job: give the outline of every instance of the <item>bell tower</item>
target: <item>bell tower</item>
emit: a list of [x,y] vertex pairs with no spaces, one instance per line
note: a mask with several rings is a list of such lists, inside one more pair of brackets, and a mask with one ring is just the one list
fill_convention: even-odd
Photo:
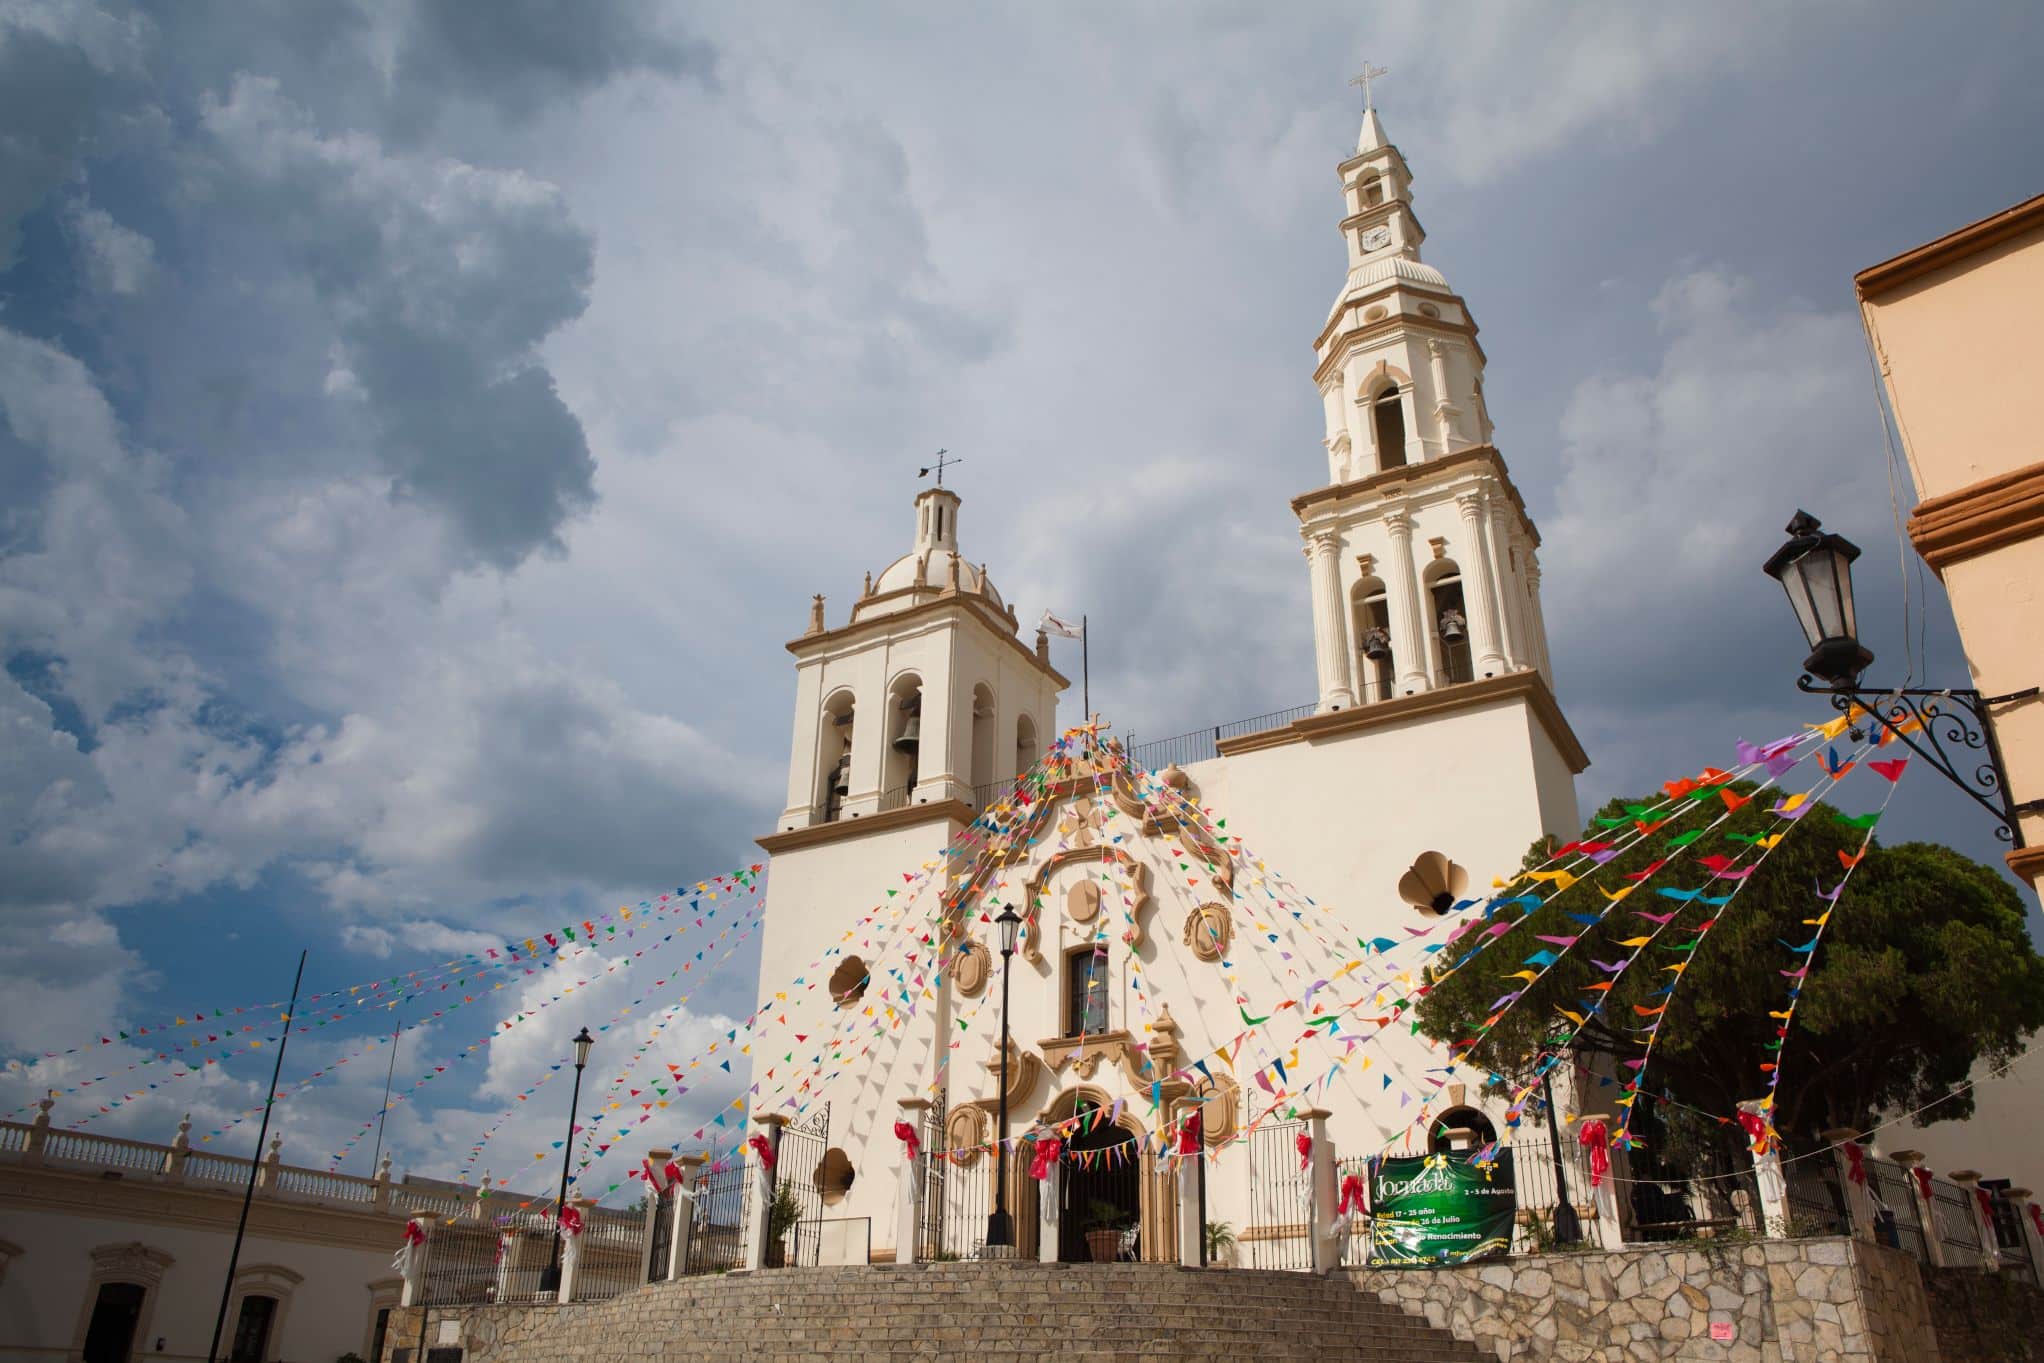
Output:
[[1327,713],[1525,672],[1552,686],[1539,590],[1538,535],[1494,443],[1483,393],[1485,358],[1469,308],[1440,272],[1420,259],[1425,233],[1413,211],[1411,170],[1372,106],[1365,110],[1355,153],[1338,167],[1346,213],[1340,224],[1349,268],[1316,344],[1315,379],[1323,400],[1329,484],[1293,500],[1311,573],[1319,712]]

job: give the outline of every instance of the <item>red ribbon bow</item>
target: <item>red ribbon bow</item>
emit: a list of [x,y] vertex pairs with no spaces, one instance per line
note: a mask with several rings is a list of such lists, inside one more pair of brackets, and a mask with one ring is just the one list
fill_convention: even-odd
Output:
[[1856,1141],[1847,1140],[1842,1147],[1848,1162],[1848,1177],[1853,1184],[1863,1187],[1867,1185],[1868,1175],[1864,1167],[1864,1149]]
[[1977,1186],[1974,1191],[1982,1216],[1990,1225],[1993,1220],[1992,1197],[1988,1190]]
[[1347,1216],[1352,1210],[1359,1213],[1366,1211],[1366,1186],[1364,1180],[1357,1174],[1348,1174],[1342,1179],[1336,1209],[1337,1216]]
[[570,1205],[561,1209],[558,1219],[561,1231],[568,1237],[577,1237],[582,1233],[584,1226],[583,1214],[577,1207]]
[[1605,1122],[1593,1119],[1584,1122],[1579,1129],[1579,1144],[1589,1151],[1592,1190],[1598,1189],[1610,1170],[1609,1149],[1609,1134]]
[[2032,1202],[2028,1208],[2032,1222],[2039,1236],[2044,1238],[2044,1207]]
[[1055,1163],[1062,1148],[1062,1142],[1055,1137],[1043,1137],[1035,1142],[1034,1156],[1029,1171],[1030,1178],[1041,1182],[1046,1179]]
[[1177,1147],[1179,1155],[1193,1155],[1198,1153],[1202,1137],[1201,1113],[1197,1109],[1188,1115],[1180,1128]]
[[1313,1142],[1310,1135],[1301,1132],[1296,1138],[1295,1145],[1301,1160],[1300,1167],[1303,1171],[1309,1167]]
[[1933,1176],[1930,1170],[1921,1166],[1915,1166],[1909,1170],[1916,1182],[1921,1197],[1927,1202],[1932,1199],[1932,1180]]
[[402,1235],[402,1243],[407,1246],[416,1246],[423,1245],[427,1238],[424,1229],[416,1219],[411,1219],[406,1222]]
[[892,1127],[896,1137],[905,1143],[905,1158],[912,1161],[919,1156],[921,1147],[919,1135],[911,1124],[905,1121],[897,1120]]
[[657,1172],[649,1160],[642,1160],[643,1177],[649,1190],[657,1194],[664,1190],[671,1190],[683,1181],[680,1169],[676,1163],[671,1160],[665,1163],[661,1171]]
[[1770,1149],[1770,1128],[1765,1119],[1758,1114],[1741,1110],[1738,1115],[1739,1122],[1751,1141],[1751,1152],[1756,1155],[1765,1155]]
[[762,1166],[769,1171],[774,1169],[776,1162],[776,1156],[770,1144],[763,1135],[755,1134],[748,1139],[748,1146],[752,1149]]

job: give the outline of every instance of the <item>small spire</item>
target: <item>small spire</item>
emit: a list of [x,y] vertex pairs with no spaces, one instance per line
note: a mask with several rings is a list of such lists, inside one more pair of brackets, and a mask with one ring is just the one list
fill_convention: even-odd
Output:
[[1372,107],[1365,110],[1356,150],[1359,155],[1383,148],[1391,144],[1383,129],[1376,110]]

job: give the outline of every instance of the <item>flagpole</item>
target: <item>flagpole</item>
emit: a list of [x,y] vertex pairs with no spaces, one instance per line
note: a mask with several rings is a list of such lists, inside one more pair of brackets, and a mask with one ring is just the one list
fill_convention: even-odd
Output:
[[1081,722],[1089,725],[1092,721],[1092,712],[1090,706],[1089,635],[1087,616],[1082,613],[1081,641],[1082,645],[1082,694],[1084,709]]
[[243,1202],[227,1268],[226,1277],[208,1355],[208,1363],[216,1363],[219,1357],[219,1347],[230,1300],[258,1173],[262,1163],[263,1143],[267,1134],[284,1056],[294,1016],[307,955],[306,950],[302,950],[280,1034],[270,1087],[267,1093],[254,1157],[250,1161]]

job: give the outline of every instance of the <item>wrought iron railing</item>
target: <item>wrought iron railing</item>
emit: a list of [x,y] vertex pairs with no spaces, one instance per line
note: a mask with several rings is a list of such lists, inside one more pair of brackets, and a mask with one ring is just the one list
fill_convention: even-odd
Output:
[[914,788],[914,782],[883,790],[880,794],[876,812],[883,812],[904,807],[909,804],[911,795]]
[[1141,768],[1154,771],[1173,764],[1183,766],[1217,757],[1221,742],[1239,736],[1282,728],[1315,712],[1315,705],[1307,704],[1137,744],[1131,734],[1128,750],[1132,761]]
[[1928,1263],[1925,1232],[1911,1185],[1911,1177],[1901,1165],[1869,1156],[1863,1160],[1868,1176],[1868,1190],[1875,1204],[1875,1239],[1910,1254],[1920,1263]]

